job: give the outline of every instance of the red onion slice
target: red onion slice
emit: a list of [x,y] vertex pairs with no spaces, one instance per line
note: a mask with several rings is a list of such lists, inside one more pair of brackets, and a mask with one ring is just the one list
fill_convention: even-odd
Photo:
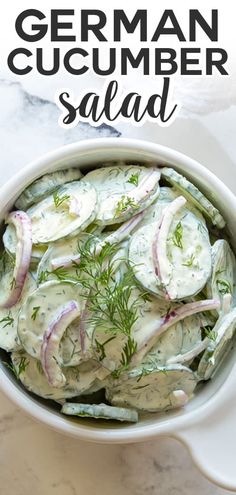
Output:
[[162,218],[156,235],[153,242],[153,259],[155,270],[159,277],[166,291],[168,299],[176,299],[175,294],[168,290],[168,286],[170,282],[172,271],[172,265],[169,260],[167,254],[167,242],[170,228],[175,215],[185,204],[186,200],[183,196],[179,196],[173,201],[164,209]]
[[156,329],[140,344],[137,352],[132,359],[131,365],[135,365],[142,360],[145,355],[150,351],[155,344],[157,339],[164,332],[170,327],[175,324],[187,317],[197,313],[202,312],[209,310],[218,309],[220,306],[220,301],[215,299],[210,299],[208,300],[203,300],[195,302],[184,304],[176,308],[172,311],[166,315],[160,320],[158,325]]
[[65,305],[51,322],[43,337],[43,342],[41,348],[41,361],[43,369],[49,384],[54,387],[61,388],[65,385],[66,379],[61,369],[59,362],[60,361],[59,354],[59,345],[64,333],[73,320],[79,316],[80,312],[78,303],[72,300]]
[[[144,177],[138,186],[125,196],[129,197],[137,203],[143,202],[146,198],[148,198],[159,181],[160,179],[160,171],[156,168],[151,168],[153,169],[149,169],[149,173]],[[126,213],[128,210],[127,208]]]
[[181,407],[187,404],[187,403],[189,399],[188,395],[182,390],[174,390],[170,395],[170,399],[172,404],[173,404],[177,407]]
[[7,224],[11,224],[15,227],[16,231],[17,245],[16,244],[15,264],[13,274],[13,280],[12,287],[5,301],[1,306],[5,308],[10,308],[15,305],[20,298],[24,285],[28,271],[30,263],[32,250],[32,232],[31,221],[29,217],[25,212],[21,211],[15,211],[10,213],[6,221]]
[[96,251],[94,252],[98,255],[101,251],[104,246],[108,243],[111,245],[118,243],[125,239],[139,223],[143,217],[145,213],[145,209],[144,211],[139,213],[127,221],[120,227],[118,229],[108,236],[107,236],[105,240],[101,242],[96,246]]
[[81,203],[75,196],[71,196],[69,202],[69,211],[70,215],[72,215],[79,216],[81,209]]

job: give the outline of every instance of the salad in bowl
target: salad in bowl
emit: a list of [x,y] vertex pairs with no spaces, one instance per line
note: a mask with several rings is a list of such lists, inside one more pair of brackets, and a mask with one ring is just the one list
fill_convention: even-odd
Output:
[[6,212],[2,238],[0,293],[0,346],[5,352],[4,363],[29,393],[55,403],[63,415],[136,423],[144,413],[163,412],[184,407],[194,396],[203,383],[215,376],[231,348],[236,324],[235,290],[236,270],[235,257],[229,240],[225,219],[209,198],[184,174],[163,163],[131,161],[121,159],[91,167],[85,171],[73,166],[43,174],[27,186],[16,199],[13,208]]

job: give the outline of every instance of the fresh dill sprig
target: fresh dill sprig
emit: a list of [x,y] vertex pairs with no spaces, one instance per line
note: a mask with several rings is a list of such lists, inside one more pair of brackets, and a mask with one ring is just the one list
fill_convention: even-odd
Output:
[[20,360],[18,365],[16,367],[13,363],[3,362],[8,369],[9,369],[13,372],[17,379],[19,379],[21,373],[25,372],[26,369],[29,364],[29,362],[25,356],[22,356]]
[[53,198],[54,204],[56,208],[58,207],[64,202],[70,199],[70,196],[68,195],[62,195],[60,196],[58,192],[59,191],[55,191],[53,194]]
[[96,350],[99,355],[100,353],[99,360],[100,361],[102,361],[106,356],[105,347],[110,341],[114,340],[115,336],[111,336],[113,337],[108,338],[105,342],[101,343],[96,339],[95,338]]
[[218,291],[223,295],[228,293],[232,294],[232,290],[231,285],[227,280],[223,279],[217,279],[216,283],[218,288]]
[[193,263],[195,259],[195,256],[193,254],[184,262],[186,263],[182,263],[182,266],[191,267],[193,266]]
[[134,210],[139,208],[139,206],[137,202],[135,200],[128,196],[122,195],[120,201],[118,201],[115,212],[115,217],[119,216],[122,213],[131,208]]
[[44,373],[41,362],[37,360],[36,366],[38,370],[38,371],[42,376]]
[[33,311],[31,317],[31,319],[35,321],[37,316],[40,309],[40,306],[35,306],[34,308],[33,306]]
[[16,280],[14,276],[13,278],[10,285],[10,289],[13,290],[16,286]]
[[[138,309],[144,300],[147,300],[144,292],[138,287],[134,276],[133,267],[130,267],[127,260],[118,257],[119,253],[119,246],[106,243],[100,252],[96,254],[96,246],[89,241],[79,248],[80,256],[79,271],[77,280],[87,291],[85,296],[88,302],[89,314],[87,321],[96,327],[96,333],[95,346],[101,362],[106,356],[105,345],[116,337],[117,334],[122,334],[126,337],[124,346],[121,352],[119,368],[113,372],[112,376],[116,377],[129,366],[132,357],[137,350],[137,344],[132,337],[132,330],[134,325],[138,318]],[[125,264],[125,273],[120,277],[116,277],[117,262],[121,261]],[[105,342],[101,343],[99,337],[99,330],[111,335]],[[138,296],[134,296],[134,287],[138,292]]]
[[56,278],[60,281],[64,281],[69,279],[71,278],[69,272],[62,266],[50,271],[46,270],[41,272],[39,278],[39,284],[40,284],[47,281],[50,276],[54,276]]
[[4,328],[8,326],[13,326],[14,322],[14,319],[10,314],[9,312],[8,316],[5,317],[0,320],[0,323],[5,323],[5,325],[3,325],[3,329]]
[[183,236],[183,229],[181,221],[179,221],[174,231],[172,240],[175,246],[181,249],[183,248],[182,238]]
[[217,338],[217,334],[218,335],[216,331],[214,331],[210,325],[206,325],[205,327],[202,327],[203,337],[207,337],[211,340],[215,342]]
[[137,350],[137,343],[129,334],[128,339],[123,349],[121,359],[121,365],[126,368],[130,363],[131,360],[133,356]]
[[139,179],[140,173],[136,172],[138,173],[133,173],[127,181],[127,183],[129,183],[135,185],[137,187],[139,183]]

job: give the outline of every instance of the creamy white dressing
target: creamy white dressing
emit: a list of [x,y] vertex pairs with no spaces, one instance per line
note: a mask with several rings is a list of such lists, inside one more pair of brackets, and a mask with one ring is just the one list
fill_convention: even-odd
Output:
[[[77,235],[82,230],[86,228],[94,219],[96,215],[97,194],[94,188],[88,183],[80,181],[68,184],[57,191],[57,195],[58,201],[55,200],[55,196],[51,195],[45,199],[33,206],[27,211],[32,223],[32,227],[33,243],[36,244],[53,242],[65,237]],[[70,212],[71,201],[78,200],[78,213]]]
[[[11,353],[14,372],[26,389],[38,395],[61,403],[69,399],[92,394],[105,388],[107,400],[113,405],[149,411],[161,411],[184,406],[191,397],[198,381],[210,378],[216,371],[230,347],[236,325],[235,308],[235,257],[224,235],[211,246],[206,218],[222,228],[224,220],[214,206],[186,179],[167,168],[163,168],[163,175],[174,187],[159,186],[160,172],[156,166],[128,165],[121,163],[92,170],[81,181],[78,169],[70,169],[43,176],[28,187],[17,200],[17,207],[28,208],[27,213],[31,220],[33,240],[30,268],[35,273],[27,274],[21,298],[11,309],[0,309],[0,347]],[[16,246],[25,241],[18,238],[14,226],[8,225],[3,236],[5,252],[0,264],[1,278],[0,305],[12,291]],[[165,235],[161,237],[161,252],[158,243],[161,225],[169,206],[171,213]],[[75,317],[64,318],[63,308],[78,307]],[[130,222],[139,212],[143,212],[134,228],[130,228]],[[201,313],[201,301],[216,309]],[[108,418],[119,419],[117,410],[108,410]],[[104,413],[104,407],[101,403],[93,416],[98,417]],[[86,411],[71,403],[67,415],[77,410]],[[56,332],[48,354],[51,327]],[[42,361],[50,354],[57,364],[50,367],[50,360]],[[137,416],[123,410],[121,419]],[[181,362],[181,356],[185,356],[185,366],[167,363]],[[53,370],[55,387],[48,382]],[[183,311],[186,303],[190,304],[189,313]],[[176,201],[182,204],[179,210],[175,208]],[[162,266],[166,259],[168,267]]]

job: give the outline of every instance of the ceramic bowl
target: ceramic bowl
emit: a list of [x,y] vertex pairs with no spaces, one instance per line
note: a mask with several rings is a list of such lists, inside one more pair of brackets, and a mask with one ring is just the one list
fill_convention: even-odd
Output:
[[[194,460],[204,474],[215,483],[227,489],[236,489],[236,474],[235,470],[236,444],[236,357],[233,350],[213,380],[205,384],[185,408],[163,414],[154,414],[144,415],[137,425],[118,425],[68,418],[63,416],[45,401],[36,398],[27,393],[14,378],[9,370],[2,364],[0,370],[0,389],[13,401],[26,412],[36,419],[60,432],[86,441],[106,443],[128,443],[148,440],[164,435],[176,438],[187,446]],[[12,207],[20,192],[36,178],[47,172],[77,165],[82,171],[115,160],[124,160],[130,162],[164,164],[172,166],[192,180],[220,210],[226,220],[232,244],[236,249],[236,198],[218,178],[201,165],[187,156],[168,148],[148,142],[121,138],[105,138],[85,141],[66,146],[49,153],[25,167],[0,190],[0,204],[1,220]]]

